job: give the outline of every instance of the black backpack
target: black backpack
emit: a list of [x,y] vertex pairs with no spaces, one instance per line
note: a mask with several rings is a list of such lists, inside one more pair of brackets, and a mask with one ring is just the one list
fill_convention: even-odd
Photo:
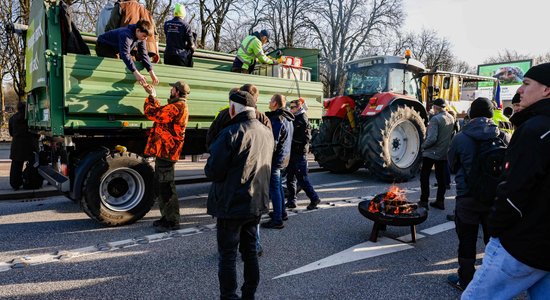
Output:
[[473,160],[470,172],[468,173],[467,180],[470,195],[480,202],[487,205],[492,205],[496,196],[497,185],[503,181],[503,173],[505,158],[505,154],[507,147],[506,143],[501,138],[495,138],[490,140],[480,141],[477,142],[477,150]]

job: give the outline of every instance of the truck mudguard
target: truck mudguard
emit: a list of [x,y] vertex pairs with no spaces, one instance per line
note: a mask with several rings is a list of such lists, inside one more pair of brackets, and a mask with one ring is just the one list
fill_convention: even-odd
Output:
[[101,147],[93,150],[83,155],[76,168],[74,171],[74,182],[72,182],[72,189],[70,193],[71,199],[80,199],[82,193],[82,189],[83,183],[90,169],[96,162],[104,157],[110,153],[110,150],[105,147]]

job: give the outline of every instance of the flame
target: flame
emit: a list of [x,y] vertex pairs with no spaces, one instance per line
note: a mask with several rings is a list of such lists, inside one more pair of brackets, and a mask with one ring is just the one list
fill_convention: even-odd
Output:
[[406,198],[405,191],[397,186],[392,185],[385,194],[381,194],[373,199],[369,204],[368,211],[372,213],[380,213],[397,215],[402,214],[409,214],[413,213],[416,208],[413,204],[409,203]]

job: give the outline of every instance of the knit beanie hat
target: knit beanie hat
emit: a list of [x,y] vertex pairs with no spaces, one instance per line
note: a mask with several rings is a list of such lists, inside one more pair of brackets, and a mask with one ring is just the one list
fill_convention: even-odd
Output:
[[550,63],[543,63],[545,64],[541,64],[531,67],[524,76],[534,80],[546,86],[550,87]]
[[254,107],[256,106],[256,102],[254,98],[250,93],[243,91],[238,91],[234,93],[232,93],[229,97],[229,99],[234,102],[250,107]]
[[186,15],[185,6],[183,4],[177,3],[176,2],[174,12],[174,16],[183,18],[184,19]]
[[472,119],[480,117],[492,118],[493,116],[493,111],[494,107],[491,101],[488,99],[484,97],[479,97],[473,101],[471,105],[469,114],[470,118],[471,119]]

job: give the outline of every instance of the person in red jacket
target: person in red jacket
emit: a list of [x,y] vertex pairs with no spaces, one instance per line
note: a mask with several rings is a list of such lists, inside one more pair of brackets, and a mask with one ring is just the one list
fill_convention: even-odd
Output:
[[155,229],[160,232],[164,232],[179,229],[180,216],[178,199],[174,179],[174,163],[179,160],[184,141],[186,127],[188,120],[188,111],[186,101],[190,91],[189,86],[183,81],[178,81],[170,85],[172,87],[167,105],[161,106],[156,96],[155,89],[150,85],[144,85],[144,89],[149,95],[144,104],[144,113],[147,118],[155,122],[151,129],[144,153],[148,156],[156,157],[155,164],[155,189],[161,214],[161,219],[153,222]]

